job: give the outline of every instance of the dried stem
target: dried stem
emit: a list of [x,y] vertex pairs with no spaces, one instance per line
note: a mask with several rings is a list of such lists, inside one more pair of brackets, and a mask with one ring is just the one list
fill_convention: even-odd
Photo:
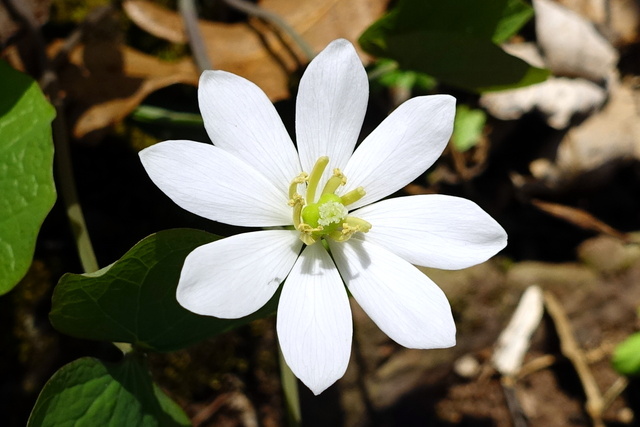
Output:
[[183,19],[188,40],[191,51],[195,60],[196,64],[201,72],[213,69],[213,65],[208,55],[206,48],[198,23],[198,19],[194,2],[193,0],[179,0],[178,7]]
[[274,25],[287,34],[298,46],[302,50],[308,62],[315,57],[315,52],[299,33],[277,14],[269,11],[245,0],[224,0],[228,5],[249,15],[266,20]]
[[606,408],[604,400],[594,377],[587,363],[586,357],[575,338],[570,323],[562,306],[554,296],[550,292],[545,292],[544,297],[547,310],[554,322],[560,343],[562,353],[573,365],[582,384],[587,400],[586,405],[586,409],[593,422],[594,427],[605,427],[601,417],[605,408]]

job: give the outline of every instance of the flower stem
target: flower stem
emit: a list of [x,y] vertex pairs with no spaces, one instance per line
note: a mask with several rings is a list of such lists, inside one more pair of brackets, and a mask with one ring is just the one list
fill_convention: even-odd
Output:
[[55,143],[56,151],[58,183],[61,192],[70,226],[75,238],[75,242],[82,267],[85,273],[97,271],[99,267],[91,242],[81,206],[79,202],[72,167],[68,137],[65,126],[63,109],[56,105],[57,112],[57,116],[53,123],[53,134]]
[[34,45],[39,62],[41,78],[40,83],[56,110],[56,116],[52,124],[52,130],[57,168],[57,182],[61,192],[70,224],[76,240],[76,245],[84,272],[98,271],[98,265],[89,236],[81,207],[79,203],[73,173],[69,145],[69,135],[66,122],[64,103],[63,99],[58,94],[58,85],[57,76],[47,55],[45,43],[34,16],[30,9],[23,4],[14,0],[5,2],[9,9],[26,27]]
[[285,400],[285,406],[287,417],[287,425],[290,427],[299,427],[302,425],[301,420],[301,413],[297,379],[284,359],[281,348],[278,346],[280,373],[282,387]]

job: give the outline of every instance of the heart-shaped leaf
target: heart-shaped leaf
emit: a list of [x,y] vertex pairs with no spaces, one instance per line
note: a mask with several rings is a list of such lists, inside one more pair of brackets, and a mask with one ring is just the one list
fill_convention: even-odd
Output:
[[46,100],[35,81],[7,65],[4,61],[0,62],[0,294],[4,294],[13,288],[25,274],[31,264],[37,236],[43,221],[55,202],[56,196],[52,169],[54,148],[52,143],[51,122],[56,112]]
[[84,274],[66,274],[60,280],[54,292],[50,319],[55,328],[64,333],[81,338],[130,343],[140,348],[156,351],[170,351],[186,347],[200,340],[226,331],[255,319],[269,316],[275,312],[278,294],[258,312],[240,319],[222,319],[197,315],[181,307],[176,300],[175,295],[180,271],[187,255],[198,246],[217,240],[219,237],[199,230],[183,229],[161,231],[148,237],[137,244],[115,263],[94,273]]
[[547,70],[532,67],[520,59],[506,53],[494,43],[503,41],[516,32],[532,15],[532,9],[520,0],[497,0],[489,2],[479,2],[475,0],[401,0],[392,11],[369,27],[359,39],[361,46],[367,51],[377,56],[397,60],[401,68],[426,73],[443,82],[471,91],[480,92],[519,87],[543,81],[550,75]]
[[63,367],[57,371],[42,389],[28,422],[27,427],[47,427],[70,426],[85,427],[106,426],[173,427],[191,425],[189,419],[179,406],[160,390],[152,381],[146,366],[134,355],[129,355],[119,364],[106,363],[94,358],[81,358]]

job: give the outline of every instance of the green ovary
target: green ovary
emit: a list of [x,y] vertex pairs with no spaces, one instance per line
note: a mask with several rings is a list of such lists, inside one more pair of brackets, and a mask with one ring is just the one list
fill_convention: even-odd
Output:
[[[348,216],[347,206],[359,200],[366,194],[363,188],[359,187],[341,196],[335,194],[338,188],[346,184],[346,178],[339,169],[334,169],[332,177],[328,179],[318,200],[314,202],[320,179],[329,161],[328,157],[324,156],[319,158],[310,174],[302,173],[292,181],[289,190],[289,205],[293,207],[293,220],[294,226],[300,233],[300,239],[309,246],[326,237],[336,241],[346,241],[354,234],[358,232],[368,232],[371,226],[368,222],[358,218]],[[297,193],[297,187],[306,183],[306,198]]]
[[341,227],[347,215],[348,211],[342,203],[341,198],[334,194],[329,193],[321,196],[317,203],[309,204],[303,208],[301,216],[304,223],[315,229],[320,228],[322,229],[314,233],[319,236],[331,233]]

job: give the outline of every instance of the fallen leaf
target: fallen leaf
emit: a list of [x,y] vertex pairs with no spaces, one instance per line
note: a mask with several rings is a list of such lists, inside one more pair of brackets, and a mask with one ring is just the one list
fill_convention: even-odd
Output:
[[123,9],[129,18],[141,28],[151,34],[159,38],[175,43],[187,43],[187,37],[184,28],[183,21],[180,15],[170,10],[150,1],[129,0],[122,3]]
[[558,148],[555,163],[563,179],[570,179],[575,176],[600,167],[612,161],[627,158],[633,158],[640,159],[640,122],[638,112],[639,93],[632,81],[627,81],[612,88],[609,101],[603,109],[569,131],[562,140]]
[[[197,85],[199,73],[190,57],[176,62],[166,62],[122,44],[113,30],[118,25],[109,27],[103,25],[99,33],[85,37],[85,44],[77,46],[69,53],[69,62],[58,70],[60,83],[70,108],[74,137],[81,138],[121,121],[151,93],[159,89],[178,83]],[[289,78],[304,62],[300,53],[294,53],[273,30],[270,26],[256,19],[249,19],[249,23],[226,24],[201,20],[200,24],[209,54],[216,68],[230,71],[250,79],[261,87],[273,101],[289,97]],[[260,5],[286,19],[315,50],[319,51],[335,38],[342,37],[355,40],[363,29],[384,11],[387,0],[344,2],[336,0],[315,1],[303,0],[294,6],[282,0],[264,0]],[[147,1],[130,0],[123,3],[125,10],[138,25],[155,35],[174,42],[186,42],[182,20],[179,14]],[[49,48],[48,54],[52,57],[61,49],[62,41],[55,41]]]
[[[262,88],[273,102],[290,97],[289,76],[307,61],[293,43],[285,35],[286,46],[272,27],[255,18],[249,18],[247,23],[224,23],[200,20],[200,28],[210,58],[215,68],[229,71],[249,79]],[[366,27],[384,12],[388,0],[354,0],[347,2],[336,0],[301,0],[294,4],[285,0],[263,0],[258,3],[264,9],[277,14],[297,31],[317,53],[331,41],[342,37],[354,42]],[[128,0],[122,3],[126,13],[142,29],[158,37],[177,43],[187,43],[183,23],[180,15],[146,0]],[[359,50],[362,60],[368,63],[368,57]]]
[[640,4],[635,0],[618,0],[614,1],[606,0],[558,0],[558,2],[567,8],[572,10],[594,23],[600,30],[603,35],[613,44],[617,46],[624,46],[638,41],[638,32],[640,25]]
[[604,88],[588,80],[553,77],[542,83],[522,88],[485,94],[480,98],[480,103],[491,114],[495,117],[504,120],[514,120],[519,118],[524,114],[535,109],[544,116],[549,126],[558,129],[563,129],[569,126],[571,118],[577,114],[589,114],[601,107],[606,99],[607,94]]
[[[140,104],[145,97],[158,89],[179,83],[197,85],[198,75],[192,62],[187,59],[173,63],[163,61],[116,42],[106,41],[98,41],[87,45],[79,45],[70,52],[68,64],[59,70],[59,81],[70,105],[72,116],[75,120],[73,127],[73,135],[77,138],[81,138],[92,132],[105,128],[123,119]],[[49,54],[53,56],[60,48],[63,42],[57,41],[50,46]]]
[[539,46],[542,50],[546,65],[552,70],[554,74],[575,77],[581,77],[598,82],[608,79],[614,70],[618,60],[618,53],[604,37],[596,30],[592,24],[576,13],[550,0],[533,0],[536,17],[536,33]]

